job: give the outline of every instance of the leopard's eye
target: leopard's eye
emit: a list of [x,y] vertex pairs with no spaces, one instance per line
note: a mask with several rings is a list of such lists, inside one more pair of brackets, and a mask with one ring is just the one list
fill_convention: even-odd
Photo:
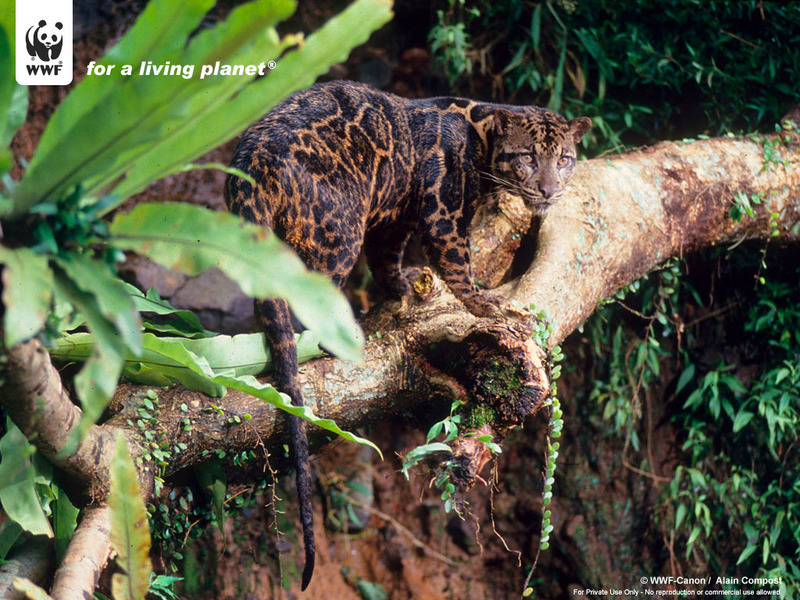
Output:
[[520,157],[523,163],[530,164],[533,162],[533,156],[530,154],[525,153],[527,154],[521,154]]
[[571,160],[572,160],[571,157],[567,156],[562,156],[558,161],[558,163],[557,163],[559,167],[564,167],[570,164]]

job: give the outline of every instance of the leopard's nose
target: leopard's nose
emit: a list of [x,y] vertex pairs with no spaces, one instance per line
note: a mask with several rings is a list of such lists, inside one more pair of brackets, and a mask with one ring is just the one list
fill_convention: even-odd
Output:
[[558,190],[557,184],[547,184],[539,183],[539,190],[542,195],[545,199],[548,199],[555,195]]

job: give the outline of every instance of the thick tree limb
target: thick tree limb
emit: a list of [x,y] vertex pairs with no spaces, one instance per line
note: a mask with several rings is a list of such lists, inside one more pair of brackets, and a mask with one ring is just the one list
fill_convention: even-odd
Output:
[[[81,412],[73,403],[64,387],[58,372],[52,365],[49,355],[41,343],[34,339],[14,346],[7,353],[6,384],[0,388],[0,401],[13,421],[46,458],[74,478],[70,483],[72,490],[83,486],[83,493],[92,499],[103,499],[108,489],[108,471],[115,438],[122,431],[112,427],[91,426],[74,451],[64,454],[69,439],[80,420]],[[128,443],[136,443],[136,438],[131,438]]]
[[85,509],[78,526],[69,543],[64,558],[55,574],[51,594],[54,599],[63,600],[84,600],[92,597],[101,573],[111,553],[109,513],[106,506]]
[[[504,294],[523,304],[533,303],[539,308],[547,308],[552,316],[553,335],[548,343],[557,344],[589,316],[599,301],[657,267],[668,258],[705,247],[747,239],[767,239],[770,235],[770,213],[776,213],[779,241],[800,240],[800,156],[796,136],[789,134],[792,145],[778,147],[786,165],[771,163],[765,168],[763,143],[752,139],[715,139],[686,143],[663,143],[606,160],[597,159],[581,163],[570,186],[569,196],[551,210],[540,229],[537,256],[525,274],[501,289]],[[739,223],[728,216],[736,193],[740,191],[749,196],[760,195],[765,201],[755,208],[756,218],[743,217]]]

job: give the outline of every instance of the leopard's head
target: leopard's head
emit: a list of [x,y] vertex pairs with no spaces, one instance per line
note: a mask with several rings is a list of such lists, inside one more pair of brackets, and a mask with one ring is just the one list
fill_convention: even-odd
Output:
[[573,172],[576,162],[576,145],[593,124],[588,117],[580,117],[569,121],[559,114],[545,109],[528,109],[524,112],[514,112],[504,109],[497,109],[494,113],[492,153],[489,178],[501,189],[520,197],[537,214],[542,214],[552,205],[558,201]]

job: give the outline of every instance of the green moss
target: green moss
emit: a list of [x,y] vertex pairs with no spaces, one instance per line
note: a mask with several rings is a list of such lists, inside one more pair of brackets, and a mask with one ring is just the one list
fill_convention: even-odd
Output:
[[495,410],[484,404],[477,404],[469,406],[465,406],[463,418],[466,429],[476,429],[487,424],[492,424],[496,422],[497,416]]
[[506,360],[501,361],[494,359],[490,361],[487,369],[481,374],[479,387],[479,391],[484,394],[499,397],[507,396],[511,392],[518,390],[522,387],[522,382],[519,376],[519,368],[517,364]]

